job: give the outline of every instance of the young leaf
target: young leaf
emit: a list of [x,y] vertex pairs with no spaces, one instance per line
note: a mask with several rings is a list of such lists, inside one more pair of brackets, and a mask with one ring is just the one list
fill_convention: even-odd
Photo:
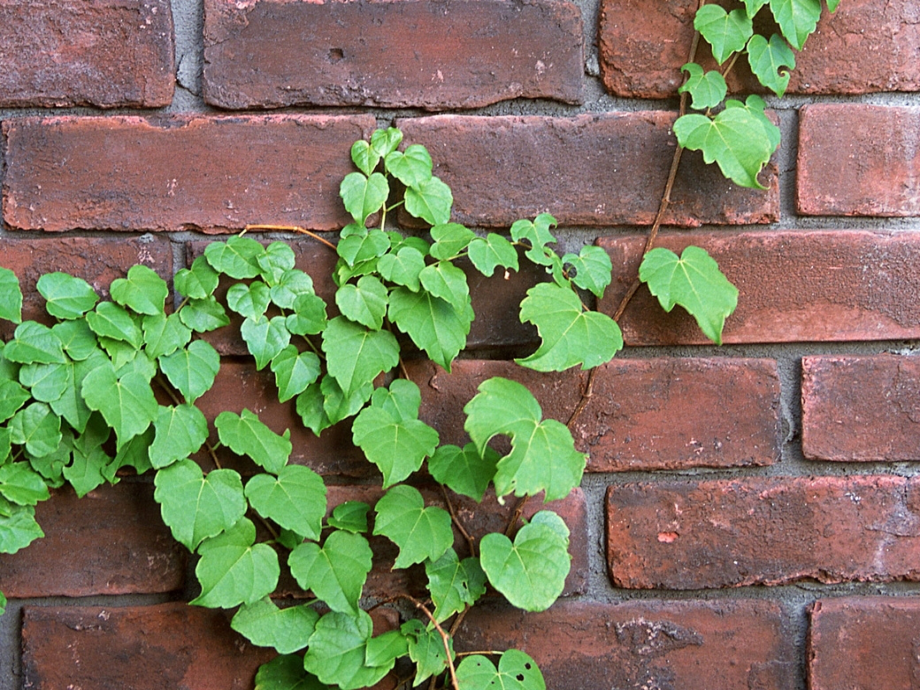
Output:
[[354,163],[364,174],[368,176],[372,174],[379,163],[381,157],[379,153],[373,149],[369,143],[363,140],[358,140],[351,146],[351,158]]
[[507,598],[512,605],[528,611],[542,611],[551,606],[562,592],[570,567],[570,557],[568,553],[569,531],[562,519],[552,511],[541,511],[534,516],[529,523],[519,530],[513,542],[502,533],[489,533],[480,542],[480,560],[482,568],[492,585]]
[[474,233],[462,225],[455,223],[448,223],[440,225],[433,226],[430,231],[431,236],[434,241],[429,250],[431,257],[440,260],[449,260],[456,256],[467,247],[477,237]]
[[476,602],[486,591],[486,577],[477,558],[467,558],[461,561],[453,549],[449,548],[438,560],[424,563],[428,581],[428,589],[435,607],[434,616],[438,622],[442,622]]
[[733,53],[743,50],[748,40],[753,34],[752,22],[745,9],[736,9],[729,13],[717,5],[710,4],[702,6],[697,12],[694,21],[694,26],[712,47],[713,56],[720,66]]
[[241,333],[249,351],[255,358],[257,371],[262,369],[289,344],[291,335],[286,326],[286,318],[282,316],[276,316],[270,319],[263,316],[256,320],[246,317],[241,327]]
[[367,514],[370,509],[369,505],[363,502],[357,501],[347,501],[334,508],[327,521],[329,526],[337,529],[355,533],[363,533],[368,531]]
[[270,286],[278,285],[287,273],[295,269],[296,256],[290,245],[285,242],[276,241],[269,244],[265,249],[265,253],[257,258],[257,262],[261,270],[261,274],[265,282]]
[[418,249],[407,246],[399,249],[395,254],[391,252],[381,257],[378,263],[378,270],[385,279],[394,283],[405,286],[414,291],[419,291],[419,275],[425,267],[424,256]]
[[357,285],[347,284],[338,289],[335,296],[336,303],[342,314],[351,320],[374,330],[381,330],[386,313],[388,292],[385,286],[375,276],[364,276],[358,280]]
[[463,690],[495,690],[499,687],[503,690],[545,690],[546,686],[542,674],[533,659],[523,652],[512,649],[502,653],[498,668],[485,656],[474,655],[464,658],[457,669],[458,681]]
[[317,334],[324,330],[327,323],[326,305],[322,298],[315,295],[298,295],[293,305],[294,313],[286,317],[285,325],[290,333],[300,335]]
[[160,469],[169,465],[178,460],[185,459],[200,449],[207,439],[208,433],[207,421],[201,411],[193,405],[187,404],[174,407],[161,407],[154,425],[155,431],[154,441],[149,449],[149,461],[153,468]]
[[376,153],[382,158],[384,158],[397,148],[403,139],[403,134],[398,128],[392,127],[385,129],[378,129],[373,132],[371,138],[371,146]]
[[354,266],[359,263],[382,256],[390,249],[390,240],[387,234],[377,229],[372,229],[365,232],[344,237],[337,245],[337,254],[350,266]]
[[0,422],[5,421],[13,416],[31,396],[29,392],[18,383],[7,379],[0,379]]
[[407,187],[417,186],[432,178],[432,160],[426,148],[422,145],[414,144],[406,148],[404,152],[394,151],[388,154],[385,159],[386,170]]
[[84,319],[72,321],[66,321],[56,324],[52,328],[52,332],[61,340],[64,350],[73,361],[84,361],[95,353],[99,352],[97,339]]
[[108,338],[129,344],[135,351],[143,345],[143,334],[132,316],[122,307],[111,302],[103,302],[98,304],[95,310],[86,315],[87,324],[97,336]]
[[4,267],[0,267],[0,293],[3,297],[0,300],[0,319],[4,319],[18,324],[21,323],[21,311],[23,298],[18,278],[14,272]]
[[[410,619],[399,628],[408,641],[408,653],[410,658],[416,665],[416,674],[412,687],[416,687],[432,676],[436,676],[446,670],[448,663],[443,641],[436,629],[427,629],[418,619]],[[451,637],[450,643],[451,659],[455,658]]]
[[272,520],[282,527],[291,530],[304,537],[314,540],[319,540],[326,507],[326,488],[321,477],[309,468],[298,465],[287,465],[280,470],[277,477],[266,474],[257,474],[248,481],[244,492],[251,505],[261,516]]
[[147,356],[154,360],[173,353],[181,347],[184,347],[191,341],[192,330],[182,322],[177,312],[167,316],[162,314],[144,317],[142,325],[144,333],[145,349]]
[[364,584],[372,566],[372,552],[364,536],[342,531],[332,531],[322,547],[312,542],[306,542],[298,546],[290,555],[288,561],[292,574],[303,589],[310,590],[333,610],[352,616],[362,613],[358,604]]
[[303,657],[298,655],[282,655],[263,665],[259,669],[255,678],[255,690],[328,690],[327,686],[319,681],[315,676],[306,672],[303,667]]
[[15,462],[0,466],[0,494],[10,502],[22,506],[34,506],[40,501],[46,500],[50,497],[47,485],[42,477],[31,469],[28,463],[22,462]]
[[212,295],[219,282],[219,273],[212,268],[205,256],[199,256],[193,261],[190,269],[182,269],[177,272],[174,278],[175,289],[183,296],[192,299],[206,299]]
[[291,430],[286,430],[283,436],[275,433],[259,420],[258,416],[247,409],[243,409],[240,416],[228,411],[221,412],[214,421],[221,443],[231,448],[235,453],[248,456],[259,465],[273,474],[278,474],[286,464],[292,451],[292,445],[289,439]]
[[379,374],[395,367],[399,361],[399,346],[393,334],[387,331],[369,330],[341,316],[330,320],[323,334],[322,349],[326,356],[327,367],[329,375],[335,378],[346,397],[369,383]]
[[289,345],[271,361],[271,369],[275,375],[275,379],[279,394],[279,402],[286,402],[304,391],[308,386],[316,381],[321,373],[320,361],[317,355],[312,352],[299,353],[294,345]]
[[28,321],[19,325],[15,330],[13,339],[6,344],[2,355],[9,361],[21,363],[65,363],[66,359],[63,350],[63,343],[53,331],[45,326],[32,321]]
[[271,647],[283,655],[296,652],[306,647],[319,615],[313,608],[304,605],[279,608],[267,597],[253,603],[242,605],[231,621],[231,628],[245,637],[256,646]]
[[248,285],[240,283],[236,283],[229,288],[227,294],[227,304],[231,309],[245,318],[257,320],[263,316],[268,307],[271,300],[270,288],[264,283],[257,280]]
[[548,255],[552,253],[552,250],[546,249],[544,245],[557,242],[555,237],[549,232],[549,228],[556,225],[556,219],[548,213],[541,213],[533,221],[522,219],[514,222],[510,229],[512,238],[517,242],[523,242],[531,246],[524,253],[530,260],[539,265],[551,266],[551,260]]
[[493,233],[488,233],[485,238],[476,238],[471,241],[468,248],[468,256],[475,267],[486,277],[491,277],[497,266],[518,271],[519,267],[518,256],[514,246],[506,239],[500,235]]
[[340,194],[346,209],[359,225],[364,226],[368,217],[381,209],[389,196],[389,186],[385,176],[380,173],[373,173],[367,176],[362,173],[355,172],[346,175],[340,186]]
[[211,331],[224,326],[229,325],[230,321],[223,306],[212,296],[205,299],[192,299],[178,312],[182,323],[194,331],[201,333]]
[[753,36],[748,45],[748,60],[752,71],[757,77],[761,84],[775,92],[779,98],[783,96],[790,80],[789,70],[795,68],[795,55],[783,38],[777,34],[773,34],[768,42],[764,37],[758,34]]
[[46,403],[34,402],[14,415],[8,426],[12,443],[24,446],[30,454],[39,457],[55,453],[62,439],[61,426],[61,420]]
[[715,343],[721,344],[724,321],[734,310],[737,304],[738,291],[720,271],[717,263],[702,248],[688,245],[679,258],[674,252],[661,247],[656,248],[645,255],[639,270],[640,280],[648,284],[650,292],[657,297],[663,309],[669,313],[676,303],[685,308],[696,320],[704,334]]
[[191,404],[212,387],[220,366],[220,357],[216,350],[207,342],[203,340],[196,340],[187,347],[180,349],[171,354],[159,358],[160,367],[173,386],[181,392],[187,403]]
[[428,469],[434,479],[459,494],[467,496],[481,502],[488,484],[494,477],[499,456],[493,449],[487,447],[482,455],[473,443],[469,443],[462,449],[453,445],[439,446],[428,462]]
[[367,645],[371,638],[373,625],[370,617],[365,611],[358,611],[356,616],[333,611],[324,615],[317,623],[304,659],[304,668],[324,683],[337,685],[343,690],[355,690],[372,686],[384,677],[393,666],[393,662],[379,667],[366,666],[365,661]]
[[99,298],[93,289],[85,280],[59,272],[43,274],[37,281],[36,287],[46,300],[46,309],[49,314],[58,318],[68,320],[79,319],[87,312],[94,308]]
[[233,236],[225,242],[212,242],[205,249],[204,255],[208,263],[217,271],[238,280],[258,277],[260,272],[258,260],[265,252],[264,247],[258,242],[250,237],[240,236]]
[[114,280],[110,286],[110,293],[113,301],[140,314],[152,315],[163,314],[164,306],[169,291],[166,282],[150,268],[141,264],[137,264],[128,269],[127,278]]
[[417,347],[425,351],[430,358],[449,372],[452,361],[465,346],[473,316],[472,308],[468,305],[462,310],[455,309],[450,303],[427,292],[415,293],[406,288],[397,288],[390,295],[389,317],[400,330],[408,334]]
[[424,220],[431,225],[445,224],[449,222],[453,198],[450,188],[437,177],[433,177],[419,184],[407,188],[405,195],[405,208],[413,216]]
[[450,514],[443,509],[435,506],[425,507],[424,500],[418,490],[406,485],[400,485],[392,488],[378,501],[375,508],[376,514],[374,534],[386,536],[399,547],[399,554],[394,565],[395,569],[406,568],[415,563],[421,563],[427,559],[436,560],[442,556],[453,543],[454,539]]
[[148,382],[139,373],[131,372],[118,379],[111,363],[105,363],[89,373],[84,379],[82,390],[83,398],[90,409],[101,412],[107,423],[116,431],[118,449],[131,438],[145,431],[157,419],[159,407]]
[[31,390],[32,397],[39,401],[49,403],[56,401],[62,396],[69,382],[71,369],[67,364],[28,364],[21,367],[19,375],[20,383]]
[[802,50],[807,37],[814,32],[821,13],[821,5],[820,0],[769,0],[770,9],[786,40],[797,50]]
[[10,505],[8,509],[0,513],[0,553],[12,554],[27,546],[37,539],[45,536],[42,530],[34,518],[34,507]]
[[727,94],[727,86],[722,74],[715,70],[704,72],[703,68],[696,63],[690,62],[682,66],[681,71],[687,72],[689,76],[684,84],[678,89],[679,93],[690,93],[692,100],[692,108],[698,110],[704,110],[715,107],[720,104]]
[[296,300],[303,295],[315,296],[312,278],[304,272],[298,269],[293,269],[285,272],[277,283],[271,287],[270,294],[272,302],[283,309],[289,309],[294,308]]
[[433,295],[448,302],[457,310],[465,310],[470,304],[470,297],[466,274],[460,269],[448,262],[440,262],[425,267],[419,274],[419,279],[423,287]]

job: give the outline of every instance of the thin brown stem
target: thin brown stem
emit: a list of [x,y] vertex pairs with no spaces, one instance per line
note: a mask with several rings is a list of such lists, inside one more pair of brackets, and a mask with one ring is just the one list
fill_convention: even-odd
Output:
[[593,388],[597,367],[590,369],[584,391],[578,404],[567,422],[567,427],[571,428],[573,424],[581,414],[589,402],[593,394]]
[[466,616],[470,609],[468,604],[459,614],[455,619],[451,626],[450,631],[451,636],[454,636],[457,632],[462,624]]
[[529,495],[525,495],[517,504],[505,530],[505,536],[510,538],[518,522],[522,515],[529,498]]
[[408,594],[399,595],[414,604],[416,608],[423,612],[433,625],[438,632],[442,639],[451,679],[452,689],[459,690],[459,684],[457,678],[450,647],[450,638],[448,634],[442,627],[423,603]]
[[735,65],[741,53],[740,52],[736,52],[732,54],[732,55],[722,73],[723,78],[727,77]]
[[276,225],[266,224],[251,224],[244,227],[244,232],[251,230],[268,230],[293,232],[306,235],[312,238],[336,251],[336,245],[330,242],[316,233],[299,226]]
[[460,652],[455,655],[459,658],[475,655],[492,656],[505,654],[503,651],[491,650],[479,650],[475,651]]
[[476,557],[477,555],[474,538],[470,534],[460,520],[450,499],[445,485],[440,485],[441,490],[453,522],[468,544],[471,556]]

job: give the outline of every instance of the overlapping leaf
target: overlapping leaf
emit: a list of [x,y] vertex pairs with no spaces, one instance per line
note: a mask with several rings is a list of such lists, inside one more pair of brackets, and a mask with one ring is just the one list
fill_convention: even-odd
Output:
[[199,409],[193,405],[187,404],[174,407],[160,407],[154,426],[155,430],[155,438],[149,450],[149,459],[153,468],[160,469],[169,465],[178,460],[186,459],[201,448],[207,439],[208,433],[207,421]]
[[494,477],[499,454],[487,446],[484,453],[480,453],[475,444],[469,443],[462,449],[453,445],[439,446],[428,462],[428,469],[434,479],[457,493],[472,498],[478,502],[482,500],[489,483]]
[[323,335],[322,349],[325,354],[328,373],[335,378],[346,396],[370,382],[379,374],[395,367],[399,360],[399,346],[393,334],[387,331],[370,330],[343,317],[337,317],[329,321]]
[[192,263],[190,269],[182,269],[177,272],[174,278],[174,284],[177,291],[182,295],[191,299],[206,299],[212,295],[219,282],[219,273],[212,268],[205,256],[199,256]]
[[270,319],[262,315],[257,319],[245,318],[241,328],[241,334],[250,352],[256,360],[256,369],[261,370],[290,343],[291,334],[286,325],[286,318],[282,316],[275,316]]
[[745,9],[738,9],[728,12],[718,5],[712,4],[707,4],[697,10],[694,21],[694,26],[712,47],[713,56],[720,65],[733,53],[742,50],[753,33],[752,22]]
[[37,539],[45,536],[41,528],[35,520],[34,515],[34,506],[22,506],[7,504],[4,510],[0,512],[0,553],[12,554],[27,546]]
[[486,577],[477,558],[467,558],[461,561],[453,549],[449,548],[438,560],[426,562],[425,568],[428,579],[428,588],[435,607],[434,616],[438,622],[442,622],[476,602],[485,592]]
[[290,654],[280,656],[261,666],[258,671],[255,678],[255,690],[328,690],[328,686],[322,683],[314,676],[306,672],[303,667],[303,656]]
[[264,517],[272,520],[282,527],[293,531],[306,538],[314,540],[319,539],[326,508],[326,489],[321,477],[309,468],[298,465],[287,465],[280,469],[277,477],[266,474],[257,474],[248,481],[245,490],[245,494],[254,510]]
[[437,177],[432,177],[422,182],[408,188],[405,193],[405,208],[412,215],[423,220],[432,225],[445,224],[449,222],[453,199],[451,189]]
[[340,195],[343,200],[345,208],[359,225],[363,226],[369,216],[380,210],[386,201],[389,194],[389,186],[385,177],[380,173],[365,174],[356,172],[346,175],[340,186]]
[[386,314],[388,293],[386,288],[380,280],[372,276],[362,276],[356,284],[347,284],[338,289],[335,296],[336,304],[344,316],[355,322],[375,330],[381,329],[383,325],[383,320]]
[[216,350],[207,342],[203,340],[195,340],[186,348],[181,348],[170,354],[159,358],[160,367],[173,386],[180,391],[187,402],[192,403],[211,388],[213,384],[220,367],[220,357]]
[[214,421],[221,443],[231,448],[235,453],[248,456],[259,465],[270,472],[277,474],[285,466],[292,451],[292,445],[290,441],[290,430],[285,430],[284,435],[278,435],[260,421],[257,415],[247,409],[243,409],[240,415],[227,411],[220,413]]
[[[231,627],[257,646],[274,648],[281,654],[290,654],[306,647],[319,615],[313,608],[303,605],[279,608],[268,597],[240,607],[231,622]],[[302,662],[298,663],[302,671]]]
[[385,535],[399,547],[399,553],[393,568],[405,568],[415,563],[421,563],[427,559],[438,560],[452,544],[454,540],[450,514],[443,509],[436,506],[426,507],[420,493],[413,487],[401,485],[392,488],[377,502],[374,535]]
[[372,566],[372,552],[365,537],[336,529],[329,535],[322,547],[312,542],[303,543],[293,550],[288,561],[292,574],[303,589],[310,590],[333,610],[352,616],[361,614],[358,604],[363,587]]
[[304,659],[304,666],[307,671],[316,675],[322,683],[338,685],[343,690],[356,690],[374,685],[386,675],[392,667],[393,663],[378,667],[372,667],[365,664],[367,645],[371,638],[373,625],[370,617],[365,611],[359,611],[357,616],[332,611],[324,615],[317,623]]
[[9,361],[22,363],[65,363],[66,359],[63,350],[63,344],[58,336],[49,328],[35,322],[28,321],[17,326],[12,340],[7,343],[3,351],[3,356]]
[[91,286],[85,280],[60,272],[55,272],[42,275],[37,282],[36,287],[39,292],[46,300],[46,309],[51,315],[61,319],[79,319],[87,312],[94,308],[99,298]]
[[399,329],[408,334],[417,347],[425,351],[429,358],[437,363],[449,372],[453,360],[466,344],[466,340],[474,315],[471,307],[467,304],[464,309],[457,309],[448,302],[425,291],[416,293],[406,288],[397,288],[390,295],[389,317]]
[[115,302],[140,314],[155,315],[163,313],[165,301],[168,295],[168,287],[165,281],[150,268],[137,263],[128,270],[127,277],[114,280],[111,284],[110,291],[112,298]]
[[159,407],[149,384],[140,373],[132,372],[118,378],[111,363],[105,363],[86,375],[83,381],[82,394],[87,406],[91,409],[101,412],[107,423],[115,430],[119,447],[131,438],[145,431],[157,418]]
[[304,391],[311,384],[317,380],[321,372],[320,361],[317,355],[312,352],[298,352],[295,346],[289,345],[274,357],[271,363],[271,370],[275,375],[275,379],[279,394],[278,398],[280,402],[286,402]]
[[18,279],[14,272],[9,269],[0,266],[0,295],[2,295],[2,299],[0,299],[0,319],[4,319],[19,324],[21,321],[21,312],[23,297]]
[[242,279],[255,278],[260,274],[259,257],[263,255],[265,251],[263,246],[253,238],[242,236],[235,236],[230,238],[225,242],[213,242],[206,247],[204,255],[208,263],[217,271],[235,279]]

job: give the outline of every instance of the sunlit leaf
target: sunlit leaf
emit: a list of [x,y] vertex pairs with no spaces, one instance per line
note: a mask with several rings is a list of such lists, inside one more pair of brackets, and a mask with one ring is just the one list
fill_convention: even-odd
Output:
[[298,465],[287,465],[280,470],[277,477],[266,474],[257,474],[248,481],[245,490],[245,494],[254,510],[264,517],[272,520],[282,527],[291,530],[304,537],[315,540],[319,539],[326,508],[326,489],[321,477],[309,468]]
[[264,247],[258,242],[250,237],[240,236],[230,237],[226,242],[214,242],[208,245],[205,249],[204,255],[208,263],[217,271],[235,279],[245,279],[257,277],[260,273],[258,258],[266,253]]
[[405,568],[415,563],[421,563],[427,559],[436,560],[441,557],[452,544],[454,539],[450,514],[443,509],[436,506],[425,507],[423,498],[416,488],[404,485],[392,487],[377,503],[374,534],[386,536],[399,547],[399,553],[393,568]]
[[408,188],[405,193],[405,209],[416,218],[420,218],[432,225],[444,224],[449,222],[453,198],[450,188],[437,177],[433,177]]
[[372,552],[366,538],[358,534],[336,530],[329,535],[322,547],[313,542],[306,542],[298,546],[290,555],[288,561],[292,574],[303,589],[310,590],[333,610],[354,616],[361,612],[358,604],[364,584],[372,566]]
[[[279,608],[268,597],[240,607],[231,622],[231,627],[257,646],[274,648],[281,654],[293,653],[306,647],[319,615],[313,608],[304,605]],[[302,671],[302,661],[298,659],[298,665]]]
[[752,71],[757,77],[761,84],[775,92],[779,97],[783,96],[790,80],[789,70],[795,67],[795,55],[783,38],[777,34],[773,34],[768,42],[766,38],[758,34],[753,36],[748,45],[748,60]]
[[325,354],[328,373],[335,378],[346,396],[369,383],[379,374],[397,366],[399,359],[399,346],[393,334],[387,331],[370,330],[341,316],[330,320],[323,334],[322,350]]
[[153,315],[162,314],[164,310],[164,305],[169,292],[166,282],[150,268],[141,264],[136,264],[128,270],[127,277],[114,280],[110,287],[110,295],[115,302],[140,314]]
[[[821,5],[820,0],[769,0],[770,9],[786,40],[797,50],[801,50],[808,36],[815,31],[821,12]],[[837,9],[835,4],[831,11]]]
[[46,300],[46,309],[50,315],[67,320],[80,318],[87,312],[94,308],[99,298],[91,286],[83,279],[59,272],[43,274],[37,281],[36,287],[39,292]]
[[742,50],[753,33],[752,22],[745,9],[738,9],[728,12],[718,5],[712,4],[707,4],[697,10],[694,21],[694,26],[712,47],[713,56],[720,65],[733,53]]
[[259,465],[270,472],[276,474],[285,466],[292,451],[292,445],[290,441],[290,431],[286,430],[284,435],[278,435],[259,420],[258,416],[247,409],[243,409],[240,415],[227,411],[221,412],[214,421],[221,443],[231,448],[235,453],[248,456]]
[[727,86],[722,74],[715,70],[704,72],[703,68],[696,63],[690,62],[682,66],[681,70],[688,73],[688,77],[684,84],[678,89],[679,93],[690,93],[692,100],[692,109],[701,110],[715,107],[720,104],[727,94]]

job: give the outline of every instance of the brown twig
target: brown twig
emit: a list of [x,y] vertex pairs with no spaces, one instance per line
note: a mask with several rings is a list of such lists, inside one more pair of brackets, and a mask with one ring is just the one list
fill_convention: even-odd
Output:
[[316,233],[299,226],[273,225],[268,224],[251,224],[244,227],[244,232],[251,230],[269,230],[294,232],[307,235],[334,250],[336,250],[336,245],[330,242]]
[[517,504],[505,530],[505,536],[510,538],[518,521],[521,517],[525,506],[529,498],[529,495],[525,495]]
[[474,538],[469,533],[458,517],[444,485],[440,485],[441,490],[453,522],[467,542],[471,556],[476,557],[477,555]]
[[451,626],[450,633],[453,637],[457,632],[462,624],[466,616],[470,609],[468,604],[459,614],[455,619]]
[[459,690],[459,684],[457,678],[450,647],[450,637],[444,630],[424,604],[410,595],[406,594],[399,595],[414,604],[417,609],[421,610],[435,627],[442,639],[452,683],[453,690]]

